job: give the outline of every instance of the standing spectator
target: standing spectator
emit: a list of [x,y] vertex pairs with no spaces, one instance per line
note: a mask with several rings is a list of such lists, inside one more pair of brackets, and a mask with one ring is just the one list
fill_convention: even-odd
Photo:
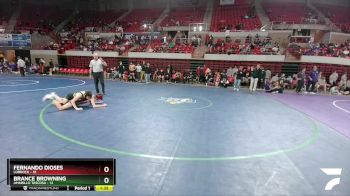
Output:
[[228,68],[226,73],[227,77],[233,77],[234,75],[234,71],[232,67],[230,67]]
[[261,79],[261,73],[260,64],[257,64],[256,68],[253,68],[250,82],[250,92],[255,92],[256,90],[257,84],[260,77]]
[[50,59],[49,64],[49,75],[52,75],[53,67],[54,69],[54,64],[53,59]]
[[261,74],[259,78],[258,85],[259,88],[263,89],[264,87],[265,81],[266,73],[263,67],[261,67]]
[[145,73],[146,63],[144,60],[141,66],[142,70],[141,71],[140,79],[142,83],[145,78]]
[[46,71],[45,73],[45,66],[46,62],[45,62],[44,58],[40,58],[39,62],[40,72],[42,75],[45,75]]
[[241,80],[243,79],[244,75],[244,74],[242,66],[240,66],[236,74],[236,79],[234,85],[234,91],[239,91],[240,89]]
[[132,61],[129,65],[129,71],[128,80],[131,81],[135,81],[135,77],[136,73],[135,75],[136,67],[134,63],[133,65]]
[[21,75],[21,77],[24,77],[25,75],[25,63],[22,59],[21,57],[18,57],[17,65]]
[[302,88],[304,87],[305,75],[306,68],[303,68],[297,75],[297,83],[296,92],[299,93],[300,93]]
[[123,74],[124,74],[125,68],[122,62],[121,60],[118,67],[118,76],[121,82],[122,78]]
[[329,77],[329,82],[331,86],[335,86],[338,78],[338,74],[335,70]]
[[270,80],[271,78],[271,72],[268,68],[265,72],[265,82]]
[[28,57],[25,57],[25,60],[26,70],[28,74],[30,72],[31,64]]
[[314,66],[313,69],[309,75],[308,78],[307,92],[311,94],[315,94],[315,88],[316,84],[318,81],[319,71],[318,73],[317,66]]
[[150,81],[150,77],[151,73],[150,63],[147,63],[145,67],[145,71],[144,69],[145,75],[145,81],[147,85]]
[[139,82],[140,81],[141,71],[142,71],[142,67],[139,62],[138,64],[137,62],[136,69],[136,78]]
[[95,53],[93,54],[93,58],[90,62],[90,66],[89,64],[90,70],[90,78],[93,76],[95,87],[96,93],[100,93],[98,84],[100,81],[102,88],[102,93],[105,94],[104,76],[104,72],[103,68],[104,66],[106,67],[107,65],[105,61],[101,58],[99,58],[97,53]]

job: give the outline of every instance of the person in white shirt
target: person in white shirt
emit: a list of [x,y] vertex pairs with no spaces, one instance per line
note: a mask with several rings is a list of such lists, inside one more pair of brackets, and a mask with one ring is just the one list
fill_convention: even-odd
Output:
[[277,82],[279,79],[279,77],[277,73],[276,75],[271,78],[271,82]]
[[341,79],[339,83],[339,87],[341,88],[346,86],[347,80],[347,75],[345,72],[341,77]]
[[270,80],[271,76],[271,72],[268,68],[265,72],[265,82]]
[[103,71],[104,73],[104,69],[103,68],[107,66],[107,63],[101,58],[99,58],[97,53],[95,53],[93,54],[93,58],[90,62],[90,66],[89,64],[90,70],[90,78],[93,77],[95,86],[96,93],[100,93],[98,84],[100,81],[102,88],[102,93],[105,94],[104,76]]
[[25,75],[25,63],[22,59],[21,57],[18,57],[17,65],[21,75],[23,78]]
[[329,77],[329,82],[331,86],[335,86],[338,78],[338,74],[335,70]]
[[136,69],[136,79],[140,81],[141,79],[141,75],[142,67],[139,62],[138,64],[137,62]]

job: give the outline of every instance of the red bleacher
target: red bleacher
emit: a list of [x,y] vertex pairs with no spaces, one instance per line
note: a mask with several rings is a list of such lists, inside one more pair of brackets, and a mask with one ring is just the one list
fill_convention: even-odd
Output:
[[350,33],[350,7],[342,6],[319,4],[314,5],[321,11],[334,23],[345,32]]
[[124,13],[125,13],[125,10],[124,10],[117,12],[116,12],[112,10],[109,10],[101,12],[97,11],[82,11],[76,16],[75,27],[79,29],[80,30],[85,28],[86,27],[100,27],[102,23],[103,24],[109,24],[115,21]]
[[305,3],[293,2],[280,2],[274,1],[272,2],[263,2],[262,5],[264,8],[266,13],[271,21],[276,22],[285,22],[289,24],[296,23],[303,23],[305,17],[306,18],[308,14],[308,13],[312,11]]
[[36,5],[32,5],[28,4],[23,7],[23,8],[17,21],[17,23],[15,27],[16,30],[24,30],[28,31],[39,30],[42,32],[49,32],[53,30],[56,26],[72,13],[72,11],[68,8],[62,8],[62,9],[56,6]]
[[161,69],[166,70],[167,66],[170,65],[172,66],[175,71],[179,71],[181,72],[190,70],[190,62],[189,60],[185,60],[167,59],[161,59],[135,58],[131,58],[130,57],[129,62],[136,63],[142,63],[144,60],[146,63],[150,63],[150,65],[153,72],[156,69]]
[[162,21],[160,25],[163,26],[177,26],[176,23],[179,22],[179,26],[187,26],[191,23],[201,23],[203,22],[203,18],[206,10],[204,7],[198,7],[196,8],[183,8],[175,9],[171,10],[168,16]]
[[248,14],[248,12],[252,10],[252,6],[246,3],[245,0],[237,0],[236,2],[235,0],[235,5],[220,5],[220,1],[215,1],[214,9],[212,19],[211,26],[211,30],[214,31],[221,31],[223,30],[225,26],[230,25],[232,26],[232,30],[235,30],[235,26],[242,24],[244,25],[243,30],[252,30],[257,29],[261,27],[261,23],[257,15],[255,18],[249,18],[247,19],[243,17]]
[[263,66],[265,70],[269,69],[272,73],[281,73],[282,69],[282,63],[256,62],[244,62],[226,61],[205,61],[205,65],[211,69],[213,71],[219,71],[226,70],[230,67],[239,66],[247,67],[248,66],[255,66],[259,63]]
[[147,44],[141,45],[137,48],[132,51],[135,52],[151,52],[149,51],[147,51],[147,47],[150,50],[151,49],[156,53],[192,53],[194,50],[193,46],[192,46],[188,44],[184,44],[176,43],[174,47],[173,48],[169,48],[169,46],[161,42],[163,41],[160,40],[153,40],[150,44],[146,45]]
[[124,18],[121,22],[123,24],[124,32],[140,32],[145,31],[142,26],[144,24],[152,24],[156,21],[163,11],[163,9],[135,9],[132,11],[126,16]]

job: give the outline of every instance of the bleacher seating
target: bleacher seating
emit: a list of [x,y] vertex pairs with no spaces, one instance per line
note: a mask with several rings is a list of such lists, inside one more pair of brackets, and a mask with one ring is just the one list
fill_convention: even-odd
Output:
[[10,7],[10,8],[6,6],[0,6],[0,25],[4,27],[6,26],[12,14],[12,11],[16,8],[14,7]]
[[260,62],[244,62],[226,61],[205,61],[205,65],[211,69],[213,71],[219,71],[226,70],[230,67],[241,66],[245,67],[250,66],[255,66],[259,63],[263,66],[265,70],[269,69],[272,73],[281,73],[282,69],[282,63],[278,63]]
[[69,8],[60,8],[56,6],[36,5],[28,4],[23,7],[23,8],[17,21],[17,23],[14,30],[37,31],[43,32],[47,33],[53,30],[60,22],[64,21],[66,17],[68,17],[72,12],[73,11]]
[[281,1],[283,2],[273,1],[263,1],[262,5],[271,22],[284,22],[288,24],[290,24],[295,23],[300,24],[305,22],[305,18],[308,18],[308,14],[313,12],[305,3],[293,2],[289,2]]
[[[140,45],[139,47],[134,50],[134,52],[145,52],[164,53],[192,53],[194,50],[193,46],[192,46],[188,44],[180,43],[175,43],[174,41],[174,47],[170,48],[168,44],[164,44],[161,40],[157,39],[158,40],[154,40],[149,44]],[[147,49],[148,47],[148,51]]]
[[315,4],[316,7],[321,11],[334,23],[344,32],[350,33],[350,7],[324,4]]
[[107,25],[115,21],[124,13],[125,13],[125,10],[123,10],[116,12],[112,10],[103,11],[82,11],[78,13],[73,22],[73,28],[80,30],[84,29],[86,27],[102,27],[103,25]]
[[168,16],[162,21],[160,25],[163,26],[187,26],[191,23],[201,23],[203,22],[203,18],[206,10],[204,7],[199,7],[195,8],[180,8],[171,10]]
[[341,65],[325,64],[307,63],[302,63],[300,66],[300,68],[306,68],[306,69],[308,73],[311,69],[312,71],[313,66],[317,66],[319,71],[321,71],[328,81],[328,79],[330,74],[335,71],[337,72],[339,76],[338,80],[339,80],[341,75],[346,73],[349,74],[350,72],[350,67],[345,65]]
[[[124,18],[121,22],[122,25],[123,23],[124,32],[140,32],[145,31],[144,27],[143,29],[143,24],[153,24],[159,17],[163,11],[163,9],[135,9],[132,11],[126,16]],[[147,31],[149,31],[149,30],[145,30]]]
[[130,57],[129,62],[135,63],[135,64],[139,63],[141,64],[144,60],[146,63],[150,63],[151,70],[153,71],[157,69],[161,69],[166,70],[167,66],[170,65],[172,66],[175,71],[177,71],[181,72],[190,70],[190,61],[188,60],[183,60],[161,59],[137,58],[131,58]]
[[[231,30],[249,30],[260,29],[261,25],[260,19],[256,16],[251,16],[255,14],[255,10],[252,5],[247,4],[245,0],[239,0],[235,1],[235,5],[220,5],[220,0],[215,1],[211,25],[211,31],[225,31],[226,27]],[[239,28],[235,28],[240,24],[243,24],[243,26]],[[251,15],[249,18],[245,18],[249,15]]]

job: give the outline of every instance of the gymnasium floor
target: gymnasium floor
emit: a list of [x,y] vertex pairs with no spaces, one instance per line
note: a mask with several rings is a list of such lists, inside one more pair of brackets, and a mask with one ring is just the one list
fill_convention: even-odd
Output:
[[[339,96],[297,95],[291,92],[282,95],[259,93],[251,94],[244,90],[232,93],[232,89],[199,87],[169,84],[137,84],[106,81],[106,95],[103,100],[109,105],[103,109],[92,109],[86,108],[80,112],[72,110],[61,112],[40,100],[44,94],[54,91],[63,96],[69,92],[94,89],[91,80],[56,77],[21,77],[0,75],[0,159],[0,195],[99,195],[95,192],[17,192],[10,192],[6,184],[6,158],[100,158],[104,157],[117,159],[117,184],[114,192],[101,194],[108,195],[345,195],[350,195],[350,131],[348,127],[350,120],[350,97]],[[319,168],[342,168],[340,183],[330,191],[325,191],[325,185],[336,176],[327,176]]]

